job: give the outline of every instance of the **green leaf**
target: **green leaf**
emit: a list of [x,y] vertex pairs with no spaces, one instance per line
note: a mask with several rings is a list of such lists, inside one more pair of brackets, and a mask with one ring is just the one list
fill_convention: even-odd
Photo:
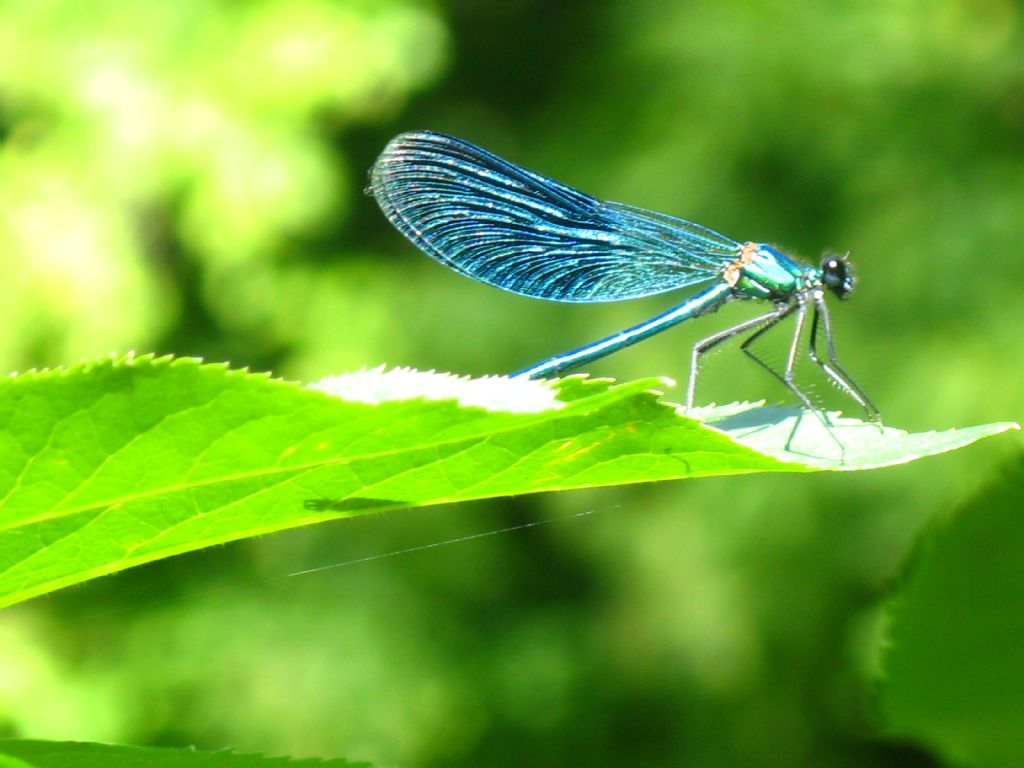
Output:
[[894,734],[929,744],[958,765],[999,767],[1024,765],[1024,491],[1024,457],[1001,478],[938,527],[924,540],[910,573],[890,609],[890,632],[882,663],[885,674],[881,682],[879,702],[886,721]]
[[[709,426],[681,414],[678,407],[658,399],[665,380],[653,379],[622,383],[573,376],[554,383],[490,378],[475,380],[411,371],[371,371],[337,377],[310,388],[195,360],[144,357],[20,375],[0,384],[0,606],[134,565],[226,541],[374,510],[554,490],[763,471],[790,472],[882,466],[960,446],[1014,426],[1007,424],[918,436],[840,421],[830,434],[815,419],[780,410],[741,406],[706,411]],[[824,443],[832,456],[814,455]]]
[[53,742],[29,740],[0,740],[0,766],[16,768],[369,768],[369,763],[353,763],[342,760],[296,759],[227,752],[204,752],[190,749],[153,748],[80,742]]
[[902,464],[969,445],[979,439],[1019,427],[1016,423],[1005,422],[934,432],[912,433],[830,413],[828,427],[814,414],[800,408],[744,404],[698,409],[691,414],[707,425],[726,432],[739,443],[784,461],[800,463],[809,468],[848,471],[874,469]]

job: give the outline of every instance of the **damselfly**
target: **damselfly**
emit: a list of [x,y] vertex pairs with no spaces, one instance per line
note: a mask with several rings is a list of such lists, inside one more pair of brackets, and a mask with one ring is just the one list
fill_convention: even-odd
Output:
[[[399,135],[389,143],[372,168],[370,191],[391,223],[418,247],[442,263],[477,280],[527,296],[563,302],[603,302],[643,297],[702,283],[711,284],[672,309],[638,325],[517,372],[512,376],[536,379],[580,367],[691,318],[709,314],[735,299],[770,302],[772,310],[705,338],[692,347],[686,405],[692,409],[700,357],[706,352],[737,335],[749,332],[740,349],[787,386],[800,402],[828,426],[827,420],[795,382],[794,371],[807,315],[811,312],[808,355],[836,385],[877,421],[880,412],[837,361],[825,290],[844,300],[855,285],[846,257],[826,255],[817,267],[797,262],[770,245],[753,242],[738,243],[711,230],[674,217],[595,198],[505,160],[468,142],[433,132],[412,132]],[[790,315],[796,318],[783,372],[776,371],[751,350],[753,342]],[[824,356],[819,349],[819,335],[824,336]]]

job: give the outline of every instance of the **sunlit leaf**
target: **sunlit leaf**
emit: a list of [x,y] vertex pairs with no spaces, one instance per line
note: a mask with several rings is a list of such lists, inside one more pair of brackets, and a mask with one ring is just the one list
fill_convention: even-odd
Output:
[[[668,381],[654,379],[621,383],[572,376],[555,383],[489,378],[475,380],[403,370],[361,372],[321,382],[316,389],[193,360],[143,357],[26,374],[6,380],[0,389],[0,604],[10,603],[123,568],[218,543],[375,510],[556,490],[766,471],[791,472],[882,466],[957,447],[1014,426],[1005,424],[917,437],[839,421],[824,437],[812,431],[803,449],[802,427],[787,424],[787,411],[731,407],[703,413],[713,427],[682,415],[678,407],[659,398]],[[798,453],[825,446],[832,456]]]
[[192,749],[147,748],[131,746],[78,742],[53,742],[26,740],[0,741],[0,766],[14,768],[370,768],[368,763],[352,763],[344,760],[296,759],[227,752],[205,752]]

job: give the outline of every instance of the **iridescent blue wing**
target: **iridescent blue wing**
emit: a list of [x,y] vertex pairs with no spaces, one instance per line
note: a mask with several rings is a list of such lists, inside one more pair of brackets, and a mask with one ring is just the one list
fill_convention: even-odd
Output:
[[390,222],[423,251],[452,268],[485,283],[528,296],[567,302],[602,302],[652,295],[720,277],[723,266],[735,257],[739,244],[715,232],[677,218],[595,198],[513,164],[467,142],[429,131],[400,134],[387,145],[371,171],[371,191]]

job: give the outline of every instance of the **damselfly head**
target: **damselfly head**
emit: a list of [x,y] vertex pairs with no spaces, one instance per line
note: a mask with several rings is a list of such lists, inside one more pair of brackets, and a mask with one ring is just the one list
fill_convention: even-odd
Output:
[[826,254],[823,258],[821,264],[822,284],[841,299],[845,299],[853,290],[855,283],[854,275],[848,260],[848,254],[841,256]]

